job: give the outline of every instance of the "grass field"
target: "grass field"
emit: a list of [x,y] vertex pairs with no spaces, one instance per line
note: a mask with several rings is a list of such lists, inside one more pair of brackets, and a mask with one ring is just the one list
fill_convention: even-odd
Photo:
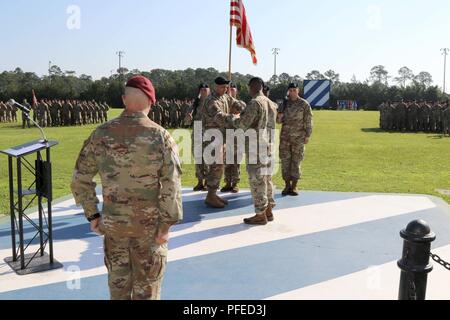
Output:
[[[302,168],[304,176],[300,188],[310,190],[429,194],[443,197],[449,203],[450,196],[442,196],[435,189],[450,190],[450,138],[434,134],[411,134],[387,133],[378,131],[378,112],[350,112],[316,111],[314,118],[315,129],[311,144],[307,147],[306,158]],[[83,142],[96,126],[92,125],[83,127],[47,128],[46,133],[49,139],[60,141],[60,145],[54,148],[52,156],[54,193],[55,198],[67,195],[71,192],[69,187],[76,158]],[[40,138],[37,129],[22,130],[18,124],[0,124],[0,150]],[[0,155],[0,214],[9,214],[7,157]],[[183,186],[192,186],[196,183],[193,165],[184,165]],[[274,179],[279,188],[284,185],[279,171]],[[244,166],[241,187],[248,186]],[[120,114],[121,110],[111,110],[109,117],[113,118]]]

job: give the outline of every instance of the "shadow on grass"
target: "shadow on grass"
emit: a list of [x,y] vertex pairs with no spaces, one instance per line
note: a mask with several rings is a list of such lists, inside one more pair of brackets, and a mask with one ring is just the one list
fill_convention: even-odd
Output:
[[450,136],[446,136],[442,134],[436,134],[428,136],[428,139],[437,139],[441,140],[443,139],[450,138]]
[[362,128],[361,131],[365,133],[382,133],[399,134],[397,133],[406,134],[412,134],[417,135],[415,134],[428,135],[429,140],[430,139],[440,139],[449,138],[450,136],[446,136],[442,134],[425,132],[421,131],[417,132],[407,131],[385,130],[378,128]]
[[367,133],[387,133],[387,131],[385,131],[379,128],[362,128],[361,131]]

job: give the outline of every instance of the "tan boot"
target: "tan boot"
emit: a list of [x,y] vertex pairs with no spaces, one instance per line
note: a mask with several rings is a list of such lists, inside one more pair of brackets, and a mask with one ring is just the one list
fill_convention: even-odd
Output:
[[228,205],[229,204],[228,200],[224,199],[225,198],[218,196],[216,193],[215,195],[218,199],[218,200],[224,204],[224,205]]
[[290,192],[289,195],[294,196],[299,196],[299,190],[297,188],[298,181],[292,181],[292,187]]
[[282,190],[282,195],[285,196],[289,195],[291,191],[291,185],[290,181],[285,181],[285,187],[283,191]]
[[257,214],[253,217],[252,218],[244,219],[244,223],[250,225],[266,225],[268,222],[265,212],[264,212]]
[[213,208],[221,209],[225,207],[225,205],[219,198],[216,194],[216,191],[208,191],[207,198],[206,196],[205,203],[206,205]]
[[274,221],[273,208],[273,206],[271,205],[269,205],[265,212],[266,216],[268,221],[270,222]]

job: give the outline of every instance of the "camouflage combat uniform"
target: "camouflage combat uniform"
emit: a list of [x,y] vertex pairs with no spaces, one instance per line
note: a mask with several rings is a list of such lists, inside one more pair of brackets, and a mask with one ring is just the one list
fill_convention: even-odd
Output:
[[[234,156],[235,154],[234,160],[232,164],[225,164],[224,179],[227,186],[233,186],[237,185],[240,181],[240,162],[237,157],[238,150],[237,145],[237,141],[234,141],[233,145],[226,147],[229,148],[234,148]],[[232,96],[227,96],[228,99],[230,99],[229,104],[230,106],[230,113],[233,114],[238,113],[242,113],[247,105],[241,100],[234,101],[229,98]],[[227,149],[230,150],[232,149]]]
[[[198,104],[193,112],[194,129],[192,132],[192,154],[195,160],[195,175],[199,182],[201,181],[203,186],[203,182],[206,178],[206,172],[207,167],[204,162],[203,155],[204,149],[202,143],[198,143],[198,145],[194,142],[198,141],[202,141],[203,133],[205,132],[197,132],[196,130],[197,126],[195,124],[199,125],[202,121],[202,116],[204,112],[205,103],[208,97],[204,98],[199,98]],[[202,129],[204,129],[203,124],[202,125]]]
[[295,183],[301,178],[301,172],[300,165],[304,158],[305,147],[304,142],[305,138],[309,138],[311,136],[313,127],[312,120],[313,115],[311,107],[307,101],[301,98],[297,99],[299,100],[293,101],[288,100],[282,108],[280,108],[279,113],[283,114],[282,127],[280,138],[280,145],[279,150],[282,169],[282,176],[284,181]]
[[[224,95],[219,97],[216,93],[212,93],[205,101],[205,109],[202,115],[203,130],[216,129],[222,133],[223,140],[225,136],[225,125],[226,119],[229,113],[229,107],[227,97]],[[212,164],[208,164],[206,181],[208,191],[216,192],[219,188],[221,179],[223,175],[224,169],[223,158],[224,160],[224,145],[222,144],[218,155],[214,154],[215,160],[220,160]],[[205,142],[204,146],[205,148],[213,142]]]
[[125,111],[120,117],[98,127],[85,143],[77,161],[71,187],[77,204],[82,204],[87,219],[96,214],[98,201],[95,191],[95,183],[91,180],[99,172],[103,188],[103,202],[102,217],[99,229],[105,234],[104,247],[109,286],[112,299],[159,299],[162,279],[164,274],[167,256],[167,245],[160,246],[154,241],[158,226],[169,227],[182,219],[181,181],[181,171],[176,144],[168,132],[153,122],[143,113],[130,113]]
[[[272,175],[272,146],[271,131],[275,126],[275,112],[271,101],[260,91],[247,105],[241,115],[240,119],[231,120],[234,128],[246,131],[252,129],[256,132],[258,144],[250,148],[251,143],[257,142],[246,139],[245,143],[247,170],[255,209],[255,213],[265,212],[269,206],[274,207],[275,203],[273,192]],[[267,150],[266,154],[261,154],[260,150]]]

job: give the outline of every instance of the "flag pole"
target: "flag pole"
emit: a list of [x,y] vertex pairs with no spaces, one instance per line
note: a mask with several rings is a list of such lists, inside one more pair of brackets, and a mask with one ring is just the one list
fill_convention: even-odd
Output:
[[228,76],[228,80],[231,81],[232,79],[232,25],[230,21],[230,28],[229,45],[229,65]]

